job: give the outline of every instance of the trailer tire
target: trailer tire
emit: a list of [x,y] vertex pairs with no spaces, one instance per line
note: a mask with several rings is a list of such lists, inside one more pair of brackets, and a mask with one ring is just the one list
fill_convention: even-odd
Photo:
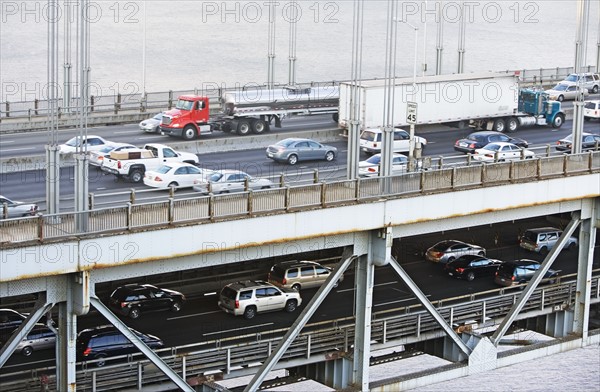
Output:
[[194,126],[192,125],[188,125],[184,128],[182,136],[186,140],[194,140],[196,137],[196,130]]
[[514,117],[511,117],[506,120],[506,132],[509,133],[515,132],[518,128],[519,124],[518,119]]
[[497,132],[504,132],[506,125],[504,119],[499,118],[501,119],[495,119],[493,126],[493,130]]
[[238,135],[245,135],[249,134],[251,130],[251,126],[249,121],[247,120],[240,120],[238,123],[237,127],[237,131]]
[[252,129],[253,133],[257,134],[261,134],[267,131],[268,131],[268,125],[265,120],[259,119],[257,119],[252,122]]
[[552,127],[555,128],[560,128],[563,124],[565,119],[563,114],[559,114],[557,115],[556,115],[552,122]]

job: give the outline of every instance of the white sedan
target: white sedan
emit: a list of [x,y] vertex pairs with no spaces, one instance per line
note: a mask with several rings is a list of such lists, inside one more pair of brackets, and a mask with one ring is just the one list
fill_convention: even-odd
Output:
[[98,151],[109,145],[113,145],[116,144],[103,138],[99,136],[93,135],[88,135],[81,138],[78,136],[72,138],[65,143],[59,146],[61,154],[71,153],[75,153],[78,147],[86,150],[89,152],[94,151]]
[[244,191],[246,179],[248,183],[249,188],[253,190],[260,189],[267,189],[274,186],[273,182],[264,178],[255,178],[244,172],[236,170],[218,170],[213,172],[204,179],[196,180],[193,187],[193,190],[205,194],[209,193],[208,188],[209,182],[214,194]]
[[195,181],[203,179],[212,172],[211,170],[203,169],[187,163],[171,162],[161,166],[155,170],[146,172],[143,180],[145,185],[155,188],[159,188],[166,189],[172,187],[178,188],[191,187],[193,186]]
[[[359,176],[363,177],[376,176],[379,174],[380,167],[381,161],[381,154],[375,154],[368,159],[363,161],[359,161]],[[408,157],[402,154],[392,154],[392,175],[403,173],[407,171],[408,163]]]
[[496,161],[501,162],[508,160],[518,160],[522,158],[530,159],[535,157],[535,153],[527,149],[519,147],[514,144],[506,142],[498,142],[494,143],[490,143],[481,149],[477,149],[472,157],[474,160],[482,162],[492,162]]

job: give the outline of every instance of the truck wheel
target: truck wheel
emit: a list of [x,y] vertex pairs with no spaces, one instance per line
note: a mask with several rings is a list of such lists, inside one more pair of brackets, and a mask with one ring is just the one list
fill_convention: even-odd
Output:
[[493,126],[493,130],[497,132],[504,132],[505,128],[505,123],[503,119],[496,119],[494,122]]
[[248,120],[240,120],[238,123],[237,129],[237,133],[240,135],[247,135],[250,131],[251,129],[250,124]]
[[252,129],[253,133],[257,134],[261,134],[264,132],[268,131],[268,126],[266,122],[261,119],[257,119],[252,122]]
[[518,128],[519,123],[516,117],[511,117],[507,119],[506,124],[506,132],[509,133],[515,132]]
[[132,183],[138,183],[142,181],[144,177],[144,173],[139,169],[134,169],[129,173],[129,177]]
[[552,127],[556,128],[560,128],[563,125],[564,121],[564,116],[563,114],[560,114],[556,115],[552,123]]
[[196,130],[194,126],[190,125],[189,125],[185,127],[183,131],[183,138],[186,140],[192,140],[196,138]]

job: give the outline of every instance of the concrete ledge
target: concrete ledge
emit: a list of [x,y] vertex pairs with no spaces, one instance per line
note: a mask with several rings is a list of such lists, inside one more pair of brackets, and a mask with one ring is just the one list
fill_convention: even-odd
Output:
[[[240,136],[233,136],[224,138],[205,140],[200,139],[194,142],[184,142],[179,139],[175,139],[167,144],[179,151],[203,154],[232,151],[248,150],[261,148],[265,148],[269,145],[274,143],[289,136],[289,134],[275,133],[267,133],[262,135]],[[46,166],[46,159],[45,155],[34,155],[36,156],[16,157],[6,158],[0,159],[0,174],[4,174],[34,170],[45,170]],[[340,130],[334,127],[333,129],[294,132],[293,137],[310,138],[325,143],[337,141],[343,139],[339,136]],[[65,154],[60,156],[60,168],[74,166],[75,162],[72,154]]]

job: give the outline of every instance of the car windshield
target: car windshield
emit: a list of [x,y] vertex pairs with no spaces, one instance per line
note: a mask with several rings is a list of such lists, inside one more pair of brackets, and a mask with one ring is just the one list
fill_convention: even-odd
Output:
[[486,150],[496,151],[500,149],[500,145],[493,143],[491,143],[487,145],[483,148]]
[[99,151],[102,153],[108,153],[112,151],[115,147],[111,146],[107,146],[103,148]]
[[165,174],[169,172],[172,168],[173,167],[166,165],[164,165],[160,167],[155,171],[158,173]]
[[367,162],[375,165],[379,164],[381,160],[381,156],[379,155],[374,155],[365,161]]
[[553,89],[553,90],[558,91],[566,91],[568,86],[564,84],[557,84]]
[[185,110],[191,110],[193,106],[193,101],[186,100],[182,99],[179,99],[176,106],[176,109]]
[[577,82],[578,78],[576,74],[570,74],[565,80],[565,81],[576,82]]
[[526,231],[523,236],[523,238],[535,243],[536,241],[537,243],[537,233],[535,233],[531,231]]
[[436,251],[444,251],[448,249],[451,245],[451,243],[447,242],[444,241],[436,244],[431,248]]
[[277,146],[281,146],[286,147],[290,146],[291,144],[295,142],[295,140],[291,139],[285,139],[276,143]]
[[72,147],[76,147],[80,146],[80,138],[78,137],[73,137],[73,138],[66,142],[65,144]]
[[214,172],[208,176],[208,181],[212,182],[216,182],[220,180],[223,176],[221,173]]
[[160,113],[156,115],[153,118],[153,119],[161,121],[162,119],[162,113]]
[[584,107],[587,109],[595,110],[596,108],[596,104],[597,103],[593,102],[588,101],[587,103],[586,101]]
[[470,134],[467,138],[468,140],[472,140],[480,142],[484,142],[486,140],[486,136],[480,134],[472,133],[474,134]]

